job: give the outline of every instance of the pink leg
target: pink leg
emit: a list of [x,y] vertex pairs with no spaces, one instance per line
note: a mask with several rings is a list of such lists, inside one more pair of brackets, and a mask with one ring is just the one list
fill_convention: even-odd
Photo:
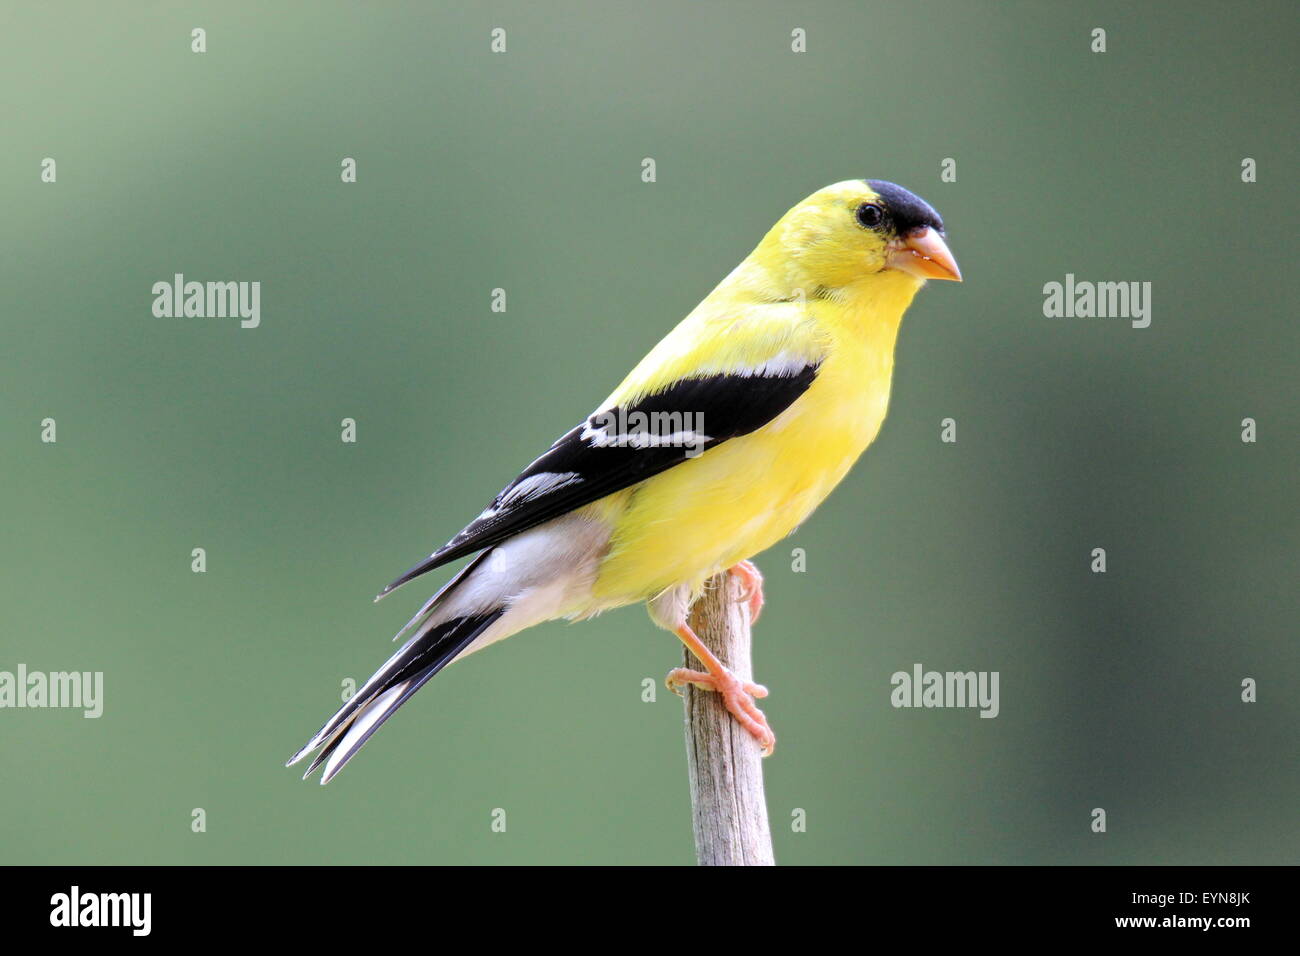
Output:
[[744,587],[743,599],[747,601],[749,606],[751,626],[757,623],[760,614],[765,602],[763,591],[763,578],[757,567],[750,561],[744,560],[731,567],[728,573],[737,576],[742,580]]
[[754,703],[754,699],[768,696],[768,690],[761,685],[742,681],[727,669],[721,662],[699,639],[688,625],[684,624],[674,631],[693,654],[705,665],[707,673],[680,667],[668,673],[666,682],[669,689],[679,693],[678,688],[683,684],[690,683],[702,689],[721,693],[725,707],[732,715],[760,744],[764,756],[769,756],[774,750],[776,739],[763,713]]

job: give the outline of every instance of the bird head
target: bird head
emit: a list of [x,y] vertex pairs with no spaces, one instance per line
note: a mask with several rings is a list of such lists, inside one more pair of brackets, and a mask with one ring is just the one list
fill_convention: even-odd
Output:
[[962,281],[960,271],[945,242],[943,223],[938,213],[922,199],[898,185],[880,180],[849,180],[823,188],[792,208],[773,228],[757,252],[770,271],[786,273],[780,277],[792,287],[818,287],[829,290],[840,289],[874,274],[918,287],[927,279]]

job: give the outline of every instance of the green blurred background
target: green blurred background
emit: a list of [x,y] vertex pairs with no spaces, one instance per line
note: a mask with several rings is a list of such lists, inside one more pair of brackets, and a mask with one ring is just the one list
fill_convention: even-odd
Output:
[[[902,326],[890,419],[870,452],[812,521],[761,559],[770,604],[756,635],[756,666],[782,746],[765,766],[777,857],[783,863],[1293,863],[1300,849],[1296,471],[1296,14],[1291,4],[854,3],[782,4],[10,3],[0,8],[2,269],[0,670],[103,670],[106,712],[0,710],[0,860],[13,863],[690,863],[693,859],[679,700],[641,701],[641,683],[679,663],[680,646],[633,607],[578,625],[548,624],[450,669],[414,699],[332,786],[322,789],[280,765],[337,706],[343,678],[362,680],[392,651],[388,640],[438,580],[372,605],[377,589],[459,529],[527,462],[576,421],[806,193],[846,177],[890,178],[939,208],[967,281],[924,290]],[[891,708],[889,676],[913,665],[1001,672],[1001,714]],[[234,319],[154,319],[150,286],[178,271],[195,280],[261,280],[262,327],[243,331]],[[1153,282],[1153,322],[1043,318],[1041,288],[1065,276]],[[507,29],[508,53],[489,53],[489,30]],[[1107,548],[1109,573],[1089,572],[1092,548]],[[1107,809],[1109,833],[1090,833],[1091,808]],[[358,183],[340,183],[341,158],[357,158]],[[1242,678],[1259,680],[1259,703],[1240,702]],[[1259,182],[1240,182],[1241,158],[1258,160]],[[191,28],[206,28],[208,53],[190,53]],[[58,420],[58,444],[39,442],[44,417]],[[58,183],[39,182],[42,158],[57,159]],[[489,311],[492,288],[508,290],[508,313]],[[943,417],[957,419],[957,444],[939,442]],[[344,416],[358,420],[357,444],[339,441]],[[190,572],[192,548],[207,549],[208,573]],[[1258,443],[1239,440],[1245,416],[1258,419]],[[657,160],[658,182],[640,182],[641,158]],[[791,548],[807,550],[807,573],[791,573]],[[1096,26],[1107,29],[1108,53],[1089,52]],[[806,29],[808,53],[789,51],[793,28]],[[957,159],[957,182],[939,182],[943,158]],[[194,807],[207,811],[207,833],[190,832]],[[507,833],[489,828],[496,807],[508,811]]]

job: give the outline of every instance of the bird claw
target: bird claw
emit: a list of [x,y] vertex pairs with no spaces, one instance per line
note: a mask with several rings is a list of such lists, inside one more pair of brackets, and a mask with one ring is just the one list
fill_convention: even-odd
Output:
[[687,683],[704,690],[717,692],[722,695],[724,705],[728,711],[760,744],[763,756],[770,756],[774,750],[776,739],[763,713],[754,703],[754,699],[768,696],[768,689],[763,685],[741,680],[725,669],[719,674],[715,674],[683,668],[678,668],[669,672],[665,681],[669,689],[681,696],[681,687]]

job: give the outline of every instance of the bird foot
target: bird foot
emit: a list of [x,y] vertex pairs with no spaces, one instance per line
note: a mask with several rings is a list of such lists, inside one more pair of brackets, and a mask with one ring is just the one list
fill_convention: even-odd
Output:
[[680,695],[680,687],[685,684],[691,684],[701,689],[721,693],[725,707],[732,715],[760,744],[763,756],[770,756],[775,747],[776,739],[763,712],[754,704],[754,699],[768,696],[768,690],[763,685],[742,681],[727,669],[723,668],[717,674],[683,668],[677,668],[668,673],[666,683],[669,689]]
[[765,602],[763,591],[763,578],[755,564],[748,560],[743,560],[730,568],[728,573],[737,577],[742,581],[743,588],[741,599],[748,603],[751,627],[757,622]]

